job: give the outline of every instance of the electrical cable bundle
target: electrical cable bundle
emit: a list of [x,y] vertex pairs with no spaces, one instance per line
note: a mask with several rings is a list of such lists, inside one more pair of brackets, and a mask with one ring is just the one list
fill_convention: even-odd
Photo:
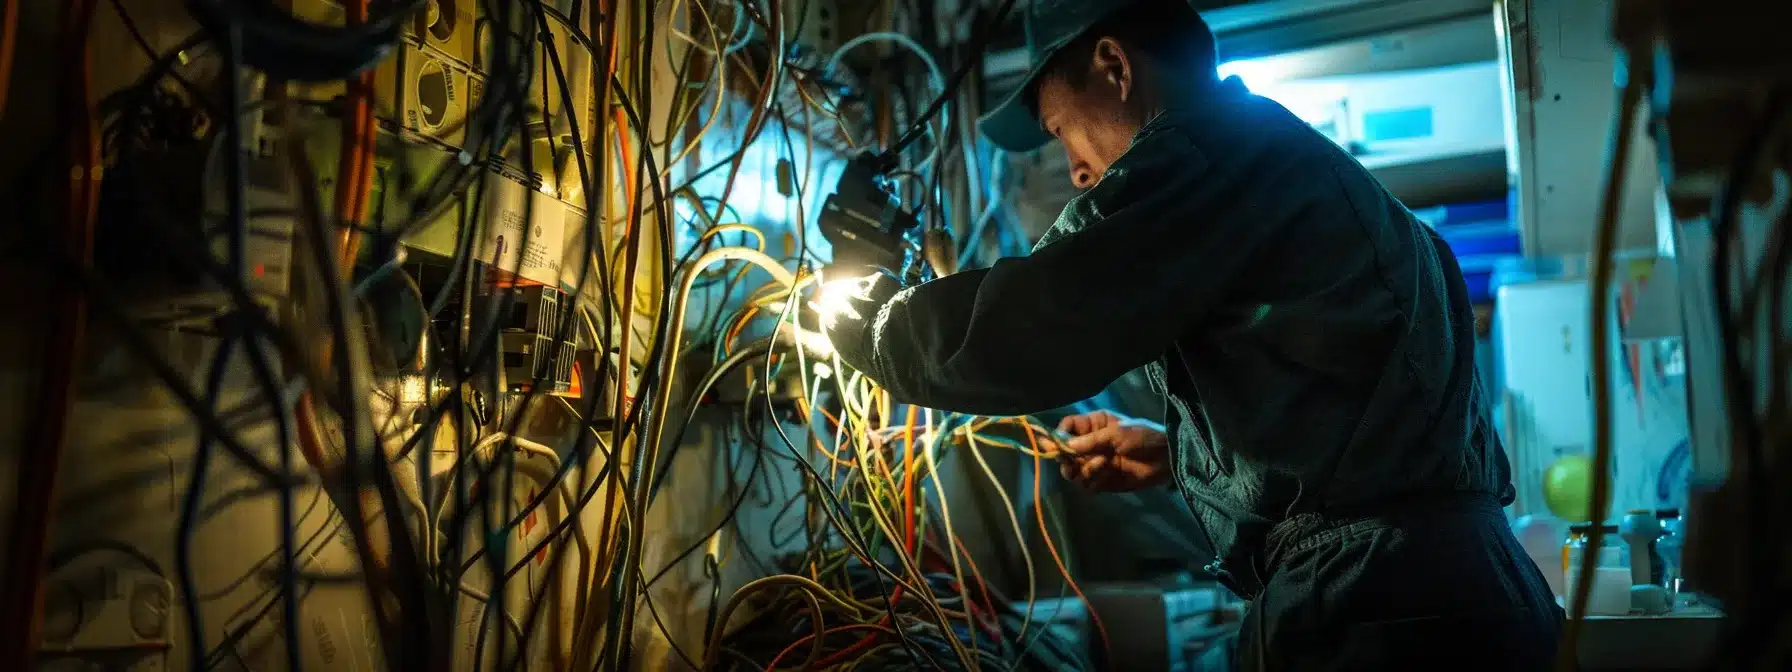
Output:
[[[1777,196],[1785,179],[1787,149],[1792,140],[1792,90],[1781,82],[1768,91],[1721,184],[1711,212],[1711,276],[1716,317],[1719,370],[1731,459],[1727,487],[1741,493],[1744,577],[1727,583],[1756,594],[1738,609],[1726,604],[1728,638],[1715,664],[1725,669],[1783,666],[1787,653],[1779,643],[1787,622],[1784,595],[1792,588],[1785,573],[1787,499],[1774,496],[1792,476],[1775,448],[1792,443],[1792,337],[1786,317],[1788,269],[1792,267],[1792,208],[1770,204],[1763,253],[1757,258],[1748,252],[1750,237],[1743,232],[1744,193],[1766,182]],[[1611,496],[1613,425],[1610,378],[1612,342],[1609,291],[1616,262],[1612,259],[1633,134],[1649,80],[1663,64],[1634,56],[1621,63],[1616,119],[1592,252],[1590,328],[1594,442],[1591,512],[1607,510]],[[1573,604],[1558,657],[1559,669],[1577,669],[1576,651],[1598,563],[1585,563],[1571,585]],[[1601,546],[1605,526],[1593,525],[1586,543],[1593,548]],[[1662,49],[1650,33],[1649,49]]]
[[[785,512],[801,521],[801,557],[761,565],[765,577],[725,595],[717,589],[698,651],[676,650],[690,667],[1059,667],[1073,647],[1033,618],[1034,558],[1026,556],[1028,599],[1011,601],[987,585],[954,531],[939,471],[948,453],[1002,491],[983,449],[1004,446],[1034,459],[1034,527],[1000,494],[1023,554],[1033,533],[1043,537],[1067,586],[1076,587],[1049,534],[1037,463],[1055,456],[1050,432],[1024,419],[967,418],[896,406],[866,379],[811,358],[796,320],[816,284],[804,200],[829,158],[816,156],[816,117],[835,119],[844,135],[875,136],[909,196],[932,205],[934,228],[979,232],[953,256],[969,261],[1000,200],[969,177],[985,171],[970,135],[974,54],[947,78],[921,40],[877,92],[830,93],[791,42],[812,12],[782,2],[566,0],[341,0],[339,21],[323,24],[307,2],[189,0],[181,24],[195,28],[175,45],[152,42],[120,0],[70,0],[60,12],[56,124],[40,154],[63,169],[10,175],[8,193],[21,206],[20,249],[41,249],[72,295],[50,314],[51,350],[30,455],[21,465],[13,548],[36,564],[11,569],[2,598],[5,664],[26,670],[38,654],[43,582],[68,556],[52,546],[59,460],[69,440],[89,321],[139,363],[190,420],[196,439],[178,477],[166,552],[133,549],[173,586],[171,651],[199,670],[258,646],[288,670],[322,664],[305,597],[328,585],[358,585],[365,593],[370,648],[385,667],[416,669],[627,669],[640,664],[638,633],[686,642],[662,616],[654,588],[676,565],[699,560],[718,578],[725,562],[712,548],[776,462],[802,479]],[[657,499],[684,489],[667,475],[701,409],[745,379],[746,399],[713,456],[752,463],[710,532],[663,567],[643,567],[646,547],[666,542],[646,517]],[[225,506],[217,473],[247,472],[278,517],[275,549],[255,567],[272,587],[245,613],[223,618],[198,582],[214,549],[198,531]],[[424,103],[406,61],[426,57],[424,28],[456,11],[474,18],[471,63],[479,84],[460,117],[427,134],[406,116]],[[534,326],[541,342],[560,344],[518,380],[506,345],[532,286],[502,253],[571,246],[550,289],[563,307]],[[769,147],[793,177],[797,227],[780,233],[732,204],[751,147]],[[147,65],[124,89],[94,95],[91,31],[100,13],[126,27]],[[497,214],[537,223],[538,191],[566,207],[564,241],[538,240],[542,226],[516,226],[518,239],[491,246]],[[197,372],[159,347],[166,331],[196,334],[209,348]],[[870,14],[887,27],[928,25],[927,3],[886,3]],[[18,3],[6,3],[0,75],[10,75]],[[312,565],[330,544],[341,544],[354,569],[324,573]],[[557,359],[577,356],[578,390],[553,389]],[[429,231],[449,231],[445,253],[423,254],[410,241]],[[266,276],[270,244],[290,261],[277,288]],[[1006,0],[973,40],[976,54],[1014,3]],[[880,130],[854,128],[853,106],[886,120]],[[705,146],[734,148],[718,162],[692,166]],[[693,391],[682,388],[688,366],[711,363]],[[268,442],[245,439],[252,426],[272,426]],[[776,257],[778,232],[795,242]],[[808,135],[800,157],[791,129]],[[774,389],[794,376],[795,396]]]
[[1792,332],[1788,332],[1787,301],[1788,268],[1792,266],[1792,218],[1784,204],[1768,223],[1760,257],[1753,260],[1742,225],[1744,193],[1757,183],[1783,181],[1786,151],[1792,141],[1792,89],[1782,83],[1769,94],[1760,118],[1742,144],[1712,215],[1713,273],[1723,386],[1732,454],[1742,456],[1730,470],[1747,470],[1741,486],[1747,508],[1744,584],[1760,594],[1733,616],[1733,646],[1724,647],[1725,660],[1742,667],[1789,658],[1784,647],[1774,648],[1788,621],[1782,595],[1792,587],[1784,569],[1788,539],[1783,533],[1789,503],[1781,493],[1792,474],[1778,448],[1792,444]]
[[[1034,562],[1025,551],[1028,533],[983,454],[982,446],[1006,445],[1039,460],[1056,457],[1038,446],[1047,431],[1021,419],[994,420],[941,418],[946,424],[963,423],[938,435],[922,423],[931,414],[910,408],[905,423],[868,432],[869,446],[842,442],[829,449],[812,436],[812,446],[832,463],[828,475],[807,482],[802,519],[807,552],[781,564],[789,572],[742,587],[721,611],[721,622],[744,604],[755,604],[760,613],[726,637],[714,630],[705,664],[770,670],[786,663],[806,669],[843,667],[963,669],[1039,667],[1031,657],[1040,649],[1077,649],[1034,618],[1031,593],[1025,603],[1013,603],[989,586],[952,527],[950,503],[939,483],[939,452],[947,445],[963,447],[1000,495],[1026,562],[1029,592],[1036,583]],[[1046,531],[1046,511],[1035,482],[1034,513],[1059,571],[1065,567]],[[1066,571],[1065,586],[1081,595]],[[1003,428],[1026,439],[1004,437]],[[838,534],[845,547],[827,541]]]

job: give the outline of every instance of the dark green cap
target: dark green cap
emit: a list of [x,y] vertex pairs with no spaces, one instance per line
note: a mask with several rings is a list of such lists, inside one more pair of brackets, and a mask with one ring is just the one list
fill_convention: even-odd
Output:
[[1052,57],[1060,50],[1078,38],[1102,20],[1138,0],[1033,0],[1023,15],[1026,47],[1031,65],[1020,87],[979,120],[979,129],[997,147],[1010,152],[1027,152],[1038,148],[1052,140],[1041,128],[1033,112],[1025,102],[1025,96]]

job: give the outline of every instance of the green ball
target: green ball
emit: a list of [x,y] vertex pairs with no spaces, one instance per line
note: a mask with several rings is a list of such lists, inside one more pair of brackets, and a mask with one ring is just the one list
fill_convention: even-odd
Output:
[[1590,521],[1589,506],[1592,497],[1593,465],[1591,459],[1584,455],[1569,455],[1559,458],[1547,468],[1543,476],[1543,491],[1546,505],[1552,514],[1562,520],[1572,522],[1586,522]]

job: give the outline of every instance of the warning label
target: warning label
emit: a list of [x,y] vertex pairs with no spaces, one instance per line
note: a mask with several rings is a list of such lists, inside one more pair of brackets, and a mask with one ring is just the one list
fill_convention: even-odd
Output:
[[526,279],[550,286],[558,286],[564,243],[564,228],[567,206],[552,195],[500,175],[487,173],[487,188],[486,228],[478,259],[483,262]]

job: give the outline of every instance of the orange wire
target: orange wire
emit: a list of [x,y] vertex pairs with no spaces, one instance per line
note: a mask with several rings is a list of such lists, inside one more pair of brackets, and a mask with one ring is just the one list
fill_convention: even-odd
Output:
[[[346,97],[350,103],[348,119],[344,122],[338,160],[338,177],[334,199],[338,224],[344,228],[339,235],[338,250],[340,261],[345,271],[351,271],[361,242],[358,226],[362,217],[360,211],[366,199],[367,181],[364,170],[370,166],[372,157],[373,109],[370,100],[375,83],[373,71],[361,75],[348,85]],[[368,14],[368,0],[349,3],[347,20],[351,24],[364,22]]]
[[[964,549],[962,541],[955,533],[951,538],[955,550],[961,554],[973,577],[977,582],[980,593],[983,599],[983,608],[991,618],[995,618],[997,613],[986,581],[968,549]],[[999,630],[992,629],[990,634],[994,637],[999,639],[1000,635]],[[968,612],[973,604],[967,594],[966,601]],[[986,628],[991,625],[987,622],[982,622]]]
[[1029,423],[1022,423],[1032,451],[1034,466],[1033,472],[1034,480],[1033,495],[1037,521],[1044,542],[1068,586],[1083,604],[1089,617],[1096,627],[1103,645],[1103,650],[1107,661],[1113,661],[1113,652],[1105,625],[1083,592],[1073,579],[1054,543],[1045,521],[1044,502],[1041,493],[1041,477],[1042,465],[1037,438]]
[[10,0],[4,3],[3,13],[0,13],[0,118],[4,117],[16,43],[19,5],[25,0]]
[[757,308],[748,306],[740,315],[730,328],[725,337],[723,344],[725,353],[732,353],[732,344],[736,342],[750,321],[758,312]]
[[[371,201],[374,178],[373,164],[376,153],[378,134],[378,121],[375,114],[375,102],[376,82],[374,73],[370,71],[362,74],[360,84],[364,92],[362,109],[359,165],[356,183],[356,199],[352,213],[356,222],[365,222],[371,215]],[[358,243],[355,249],[351,249],[346,262],[352,265],[355,260],[353,253],[358,251]],[[403,114],[400,110],[394,114]]]
[[[598,15],[604,18],[599,40],[609,42],[611,48],[604,65],[606,75],[596,83],[597,89],[594,93],[600,106],[609,104],[610,89],[618,63],[619,40],[614,39],[619,16],[613,0],[604,0],[598,3]],[[586,569],[608,561],[621,538],[614,533],[621,514],[619,503],[621,478],[608,478],[605,485],[603,522],[598,533],[598,563],[585,563]],[[619,313],[624,325],[616,356],[617,364],[614,411],[617,418],[623,417],[621,411],[628,401],[625,385],[631,358],[626,345],[631,331],[628,313]],[[575,636],[585,641],[594,641],[596,620],[587,620],[587,611],[591,604],[586,598],[586,589],[581,587],[579,602],[574,615]],[[612,442],[619,460],[625,447],[619,421],[612,433]],[[606,138],[601,114],[592,120],[594,137]],[[586,185],[587,199],[593,198],[598,188],[607,189],[607,185]],[[581,648],[578,660],[583,661],[589,657],[589,648]],[[615,301],[617,297],[607,295],[606,300]],[[589,585],[592,581],[585,581],[582,586]],[[608,255],[607,249],[600,252]]]
[[[820,435],[812,436],[816,451],[825,456],[835,465],[856,466],[856,462],[850,460],[842,461],[836,452],[828,449],[821,440]],[[797,397],[798,410],[805,418],[813,411],[807,399],[803,397]]]
[[[29,669],[38,646],[42,623],[43,577],[46,567],[46,548],[54,517],[55,487],[68,437],[68,420],[73,408],[77,373],[86,333],[87,298],[78,291],[53,304],[54,338],[50,338],[41,397],[45,407],[29,431],[33,434],[19,466],[20,479],[9,540],[15,562],[3,589],[4,634],[0,636],[0,660],[11,661],[9,669]],[[102,173],[99,133],[92,103],[93,60],[88,35],[94,10],[91,0],[75,0],[65,5],[59,28],[66,52],[65,77],[73,81],[73,89],[62,89],[79,131],[68,136],[64,210],[65,253],[84,270],[92,266],[94,234]],[[16,7],[21,0],[8,2],[4,35],[5,83],[0,83],[0,96],[10,81],[10,57],[16,32]]]
[[916,538],[916,516],[915,493],[916,480],[913,476],[913,459],[914,429],[918,419],[918,409],[911,405],[908,409],[904,434],[905,438],[903,460],[905,467],[904,485],[905,549],[911,557],[915,554]]

